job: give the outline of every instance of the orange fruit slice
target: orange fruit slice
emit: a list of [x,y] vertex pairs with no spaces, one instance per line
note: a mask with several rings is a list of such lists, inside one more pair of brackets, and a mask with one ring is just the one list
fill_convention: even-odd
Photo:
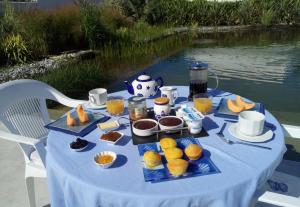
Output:
[[228,99],[227,104],[228,108],[233,112],[238,113],[244,110],[244,106],[241,106],[237,104],[230,99]]
[[243,99],[239,96],[236,96],[236,104],[240,106],[243,106],[245,110],[247,110],[252,109],[255,105],[255,103],[248,103],[242,100]]

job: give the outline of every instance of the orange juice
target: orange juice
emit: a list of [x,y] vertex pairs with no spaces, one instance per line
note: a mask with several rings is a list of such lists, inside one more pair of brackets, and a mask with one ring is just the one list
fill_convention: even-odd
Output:
[[209,113],[212,109],[212,100],[209,98],[194,98],[194,107],[199,111],[205,114]]
[[124,100],[122,99],[109,99],[111,100],[107,100],[106,104],[107,108],[107,111],[112,115],[122,115],[124,111]]

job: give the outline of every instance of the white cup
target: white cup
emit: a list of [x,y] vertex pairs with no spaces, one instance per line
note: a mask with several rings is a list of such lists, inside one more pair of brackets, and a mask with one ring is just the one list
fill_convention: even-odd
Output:
[[178,97],[178,93],[177,88],[176,88],[169,86],[164,86],[160,88],[161,93],[161,97],[167,97],[170,101],[169,103],[172,107],[175,103],[175,101]]
[[254,111],[244,111],[239,114],[238,125],[238,130],[243,134],[250,136],[254,136],[261,135],[263,131],[265,122],[265,115],[261,113]]
[[98,89],[94,89],[90,91],[89,92],[89,100],[92,104],[97,105],[102,105],[106,103],[107,99],[107,90],[104,88],[96,88]]

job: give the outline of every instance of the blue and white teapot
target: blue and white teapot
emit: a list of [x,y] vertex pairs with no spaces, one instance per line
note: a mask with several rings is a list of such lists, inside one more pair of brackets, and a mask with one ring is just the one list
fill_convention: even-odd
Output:
[[[146,75],[145,73],[141,75],[130,84],[128,81],[125,81],[125,83],[127,87],[128,92],[133,95],[148,98],[153,96],[157,93],[159,88],[163,86],[164,83],[162,78],[160,77],[159,77],[154,80],[148,75]],[[160,82],[160,85],[157,83]]]

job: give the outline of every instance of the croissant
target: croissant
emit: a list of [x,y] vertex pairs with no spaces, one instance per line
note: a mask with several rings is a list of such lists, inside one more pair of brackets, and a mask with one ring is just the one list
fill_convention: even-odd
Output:
[[68,112],[67,117],[67,125],[70,126],[75,126],[76,124],[76,120],[72,117],[71,112]]
[[88,114],[86,113],[85,112],[82,106],[83,105],[78,105],[77,108],[77,113],[79,120],[81,123],[85,123],[89,121]]

